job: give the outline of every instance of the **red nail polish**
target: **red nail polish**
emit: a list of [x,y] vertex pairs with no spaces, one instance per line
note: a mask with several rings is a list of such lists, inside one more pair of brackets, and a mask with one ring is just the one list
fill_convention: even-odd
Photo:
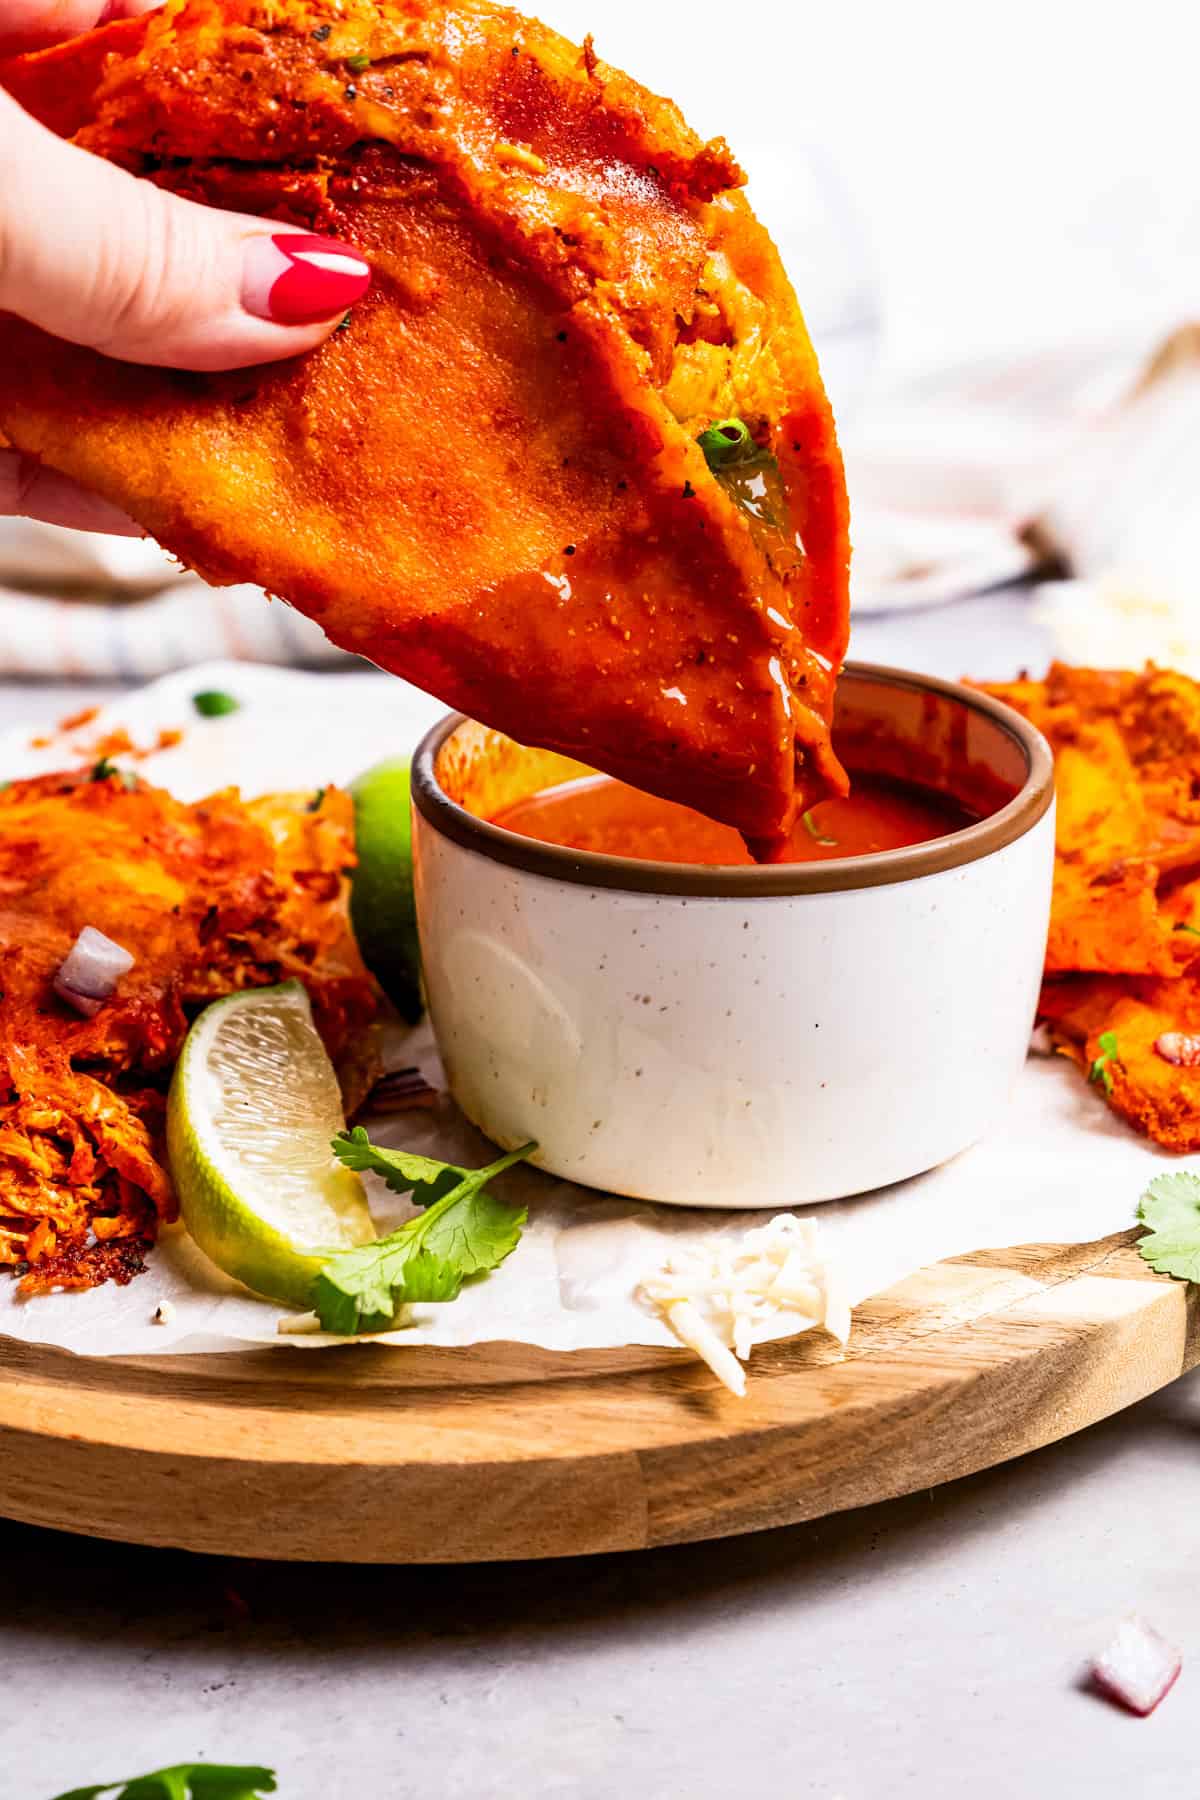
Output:
[[370,285],[371,271],[364,257],[354,247],[334,239],[299,233],[280,233],[268,239],[249,240],[243,300],[248,310],[284,325],[307,323],[328,318],[359,301]]

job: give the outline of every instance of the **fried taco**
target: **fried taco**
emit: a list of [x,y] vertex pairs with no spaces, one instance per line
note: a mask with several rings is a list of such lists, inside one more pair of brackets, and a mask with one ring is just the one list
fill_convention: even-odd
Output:
[[744,178],[723,142],[702,143],[674,107],[531,19],[479,0],[172,0],[163,11],[0,65],[3,85],[50,129],[181,196],[351,241],[373,264],[372,290],[320,350],[289,363],[213,375],[137,367],[53,340],[17,317],[0,318],[0,428],[16,447],[98,490],[213,584],[255,581],[320,623],[331,639],[522,741],[565,753],[734,825],[769,854],[803,805],[846,786],[827,728],[847,636],[848,504],[831,412],[797,302],[772,243],[738,190]]

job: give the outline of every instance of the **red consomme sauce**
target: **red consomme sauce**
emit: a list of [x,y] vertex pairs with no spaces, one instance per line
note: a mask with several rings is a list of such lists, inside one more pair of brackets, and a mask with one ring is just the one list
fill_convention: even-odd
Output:
[[[498,812],[491,822],[526,838],[581,851],[640,860],[707,866],[756,866],[739,833],[683,806],[647,794],[613,778],[596,775],[547,789]],[[877,774],[853,774],[850,796],[822,801],[798,823],[785,850],[775,860],[785,863],[811,863],[863,856],[928,842],[964,829],[986,815],[957,799],[907,781]]]

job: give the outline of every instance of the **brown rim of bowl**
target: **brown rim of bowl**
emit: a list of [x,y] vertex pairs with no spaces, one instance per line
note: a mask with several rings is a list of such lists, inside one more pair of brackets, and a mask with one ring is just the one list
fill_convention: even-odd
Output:
[[952,870],[1000,851],[1033,829],[1047,813],[1055,794],[1052,750],[1037,729],[1004,703],[961,684],[870,663],[848,663],[844,674],[920,692],[932,691],[960,703],[998,725],[1022,750],[1027,768],[1026,781],[1010,803],[991,816],[945,837],[901,849],[815,863],[720,867],[644,861],[537,842],[474,816],[444,793],[436,777],[436,758],[448,738],[467,720],[464,714],[453,714],[428,731],[415,754],[412,777],[412,800],[426,822],[448,839],[491,860],[540,877],[603,889],[686,898],[763,898],[835,893],[890,885]]

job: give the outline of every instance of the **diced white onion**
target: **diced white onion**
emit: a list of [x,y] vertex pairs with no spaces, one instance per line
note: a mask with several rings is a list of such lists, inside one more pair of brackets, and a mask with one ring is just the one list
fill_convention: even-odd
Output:
[[94,1017],[101,1007],[115,992],[119,979],[133,968],[135,959],[130,953],[95,928],[86,925],[79,933],[71,949],[58,970],[53,983],[55,992],[84,1016]]

